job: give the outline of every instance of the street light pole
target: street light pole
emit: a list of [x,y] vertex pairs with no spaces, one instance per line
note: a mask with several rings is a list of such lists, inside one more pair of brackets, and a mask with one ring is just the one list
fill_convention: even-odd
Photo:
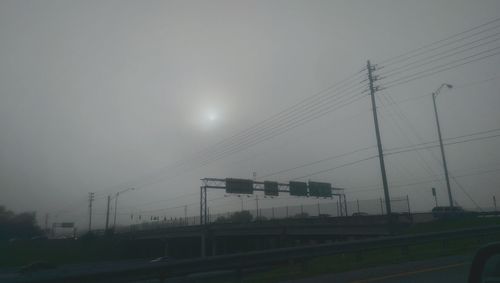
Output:
[[436,98],[440,92],[443,87],[446,87],[450,89],[452,88],[452,85],[448,84],[443,84],[433,93],[432,94],[433,102],[436,121],[440,146],[443,165],[448,194],[450,207],[453,207],[453,200],[450,183],[447,165],[444,148],[442,138],[440,126],[437,109],[436,102]]
[[113,229],[116,229],[116,225],[117,209],[118,197],[119,195],[129,191],[134,190],[134,188],[129,188],[122,191],[116,193],[115,196],[115,201],[114,214]]

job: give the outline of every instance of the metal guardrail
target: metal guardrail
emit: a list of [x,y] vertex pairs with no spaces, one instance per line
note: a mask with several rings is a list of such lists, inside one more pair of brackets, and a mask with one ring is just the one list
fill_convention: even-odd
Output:
[[482,227],[414,235],[396,236],[365,240],[360,240],[338,243],[324,244],[311,246],[295,247],[217,256],[185,260],[181,260],[163,263],[145,263],[126,268],[118,268],[93,272],[84,272],[77,274],[59,274],[51,277],[27,278],[10,282],[28,282],[32,283],[55,282],[127,282],[150,279],[163,279],[167,278],[217,270],[240,270],[253,267],[274,265],[285,262],[305,260],[316,257],[347,253],[361,252],[393,247],[404,247],[438,241],[445,241],[498,234],[500,234],[500,225]]

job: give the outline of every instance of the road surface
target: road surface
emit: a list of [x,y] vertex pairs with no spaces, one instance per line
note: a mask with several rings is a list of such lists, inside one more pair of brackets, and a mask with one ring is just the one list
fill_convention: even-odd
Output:
[[449,283],[466,283],[469,269],[472,258],[471,256],[454,256],[421,261],[409,262],[400,264],[390,265],[353,271],[342,273],[324,275],[316,277],[297,280],[284,281],[288,283],[317,283],[324,282],[347,283],[365,283],[378,282],[391,283],[402,282]]

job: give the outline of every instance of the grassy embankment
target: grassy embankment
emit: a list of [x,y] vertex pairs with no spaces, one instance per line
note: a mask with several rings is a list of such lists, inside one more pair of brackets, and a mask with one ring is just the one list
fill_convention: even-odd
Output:
[[[460,239],[445,241],[436,241],[428,243],[411,246],[407,248],[387,248],[359,253],[355,253],[321,257],[304,262],[299,263],[282,265],[272,269],[273,270],[253,274],[242,280],[245,282],[257,282],[261,283],[272,282],[289,279],[305,278],[328,273],[336,273],[365,268],[411,261],[430,259],[439,257],[455,255],[472,255],[477,248],[489,242],[500,241],[500,234],[480,238]],[[416,224],[403,231],[402,234],[414,234],[436,232],[451,230],[493,225],[500,225],[500,218],[487,218],[465,217],[467,218],[452,219]]]

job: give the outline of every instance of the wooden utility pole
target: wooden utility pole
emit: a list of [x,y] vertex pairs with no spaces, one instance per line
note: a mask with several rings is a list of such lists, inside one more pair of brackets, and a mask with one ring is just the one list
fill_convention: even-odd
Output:
[[375,94],[377,88],[374,87],[374,81],[376,81],[376,77],[373,74],[375,67],[371,65],[370,61],[368,59],[367,65],[369,85],[369,89],[371,97],[373,117],[374,121],[375,131],[377,142],[379,160],[382,178],[386,208],[387,215],[391,215],[391,207],[390,198],[387,179],[384,159],[381,139],[378,120],[376,103]]

